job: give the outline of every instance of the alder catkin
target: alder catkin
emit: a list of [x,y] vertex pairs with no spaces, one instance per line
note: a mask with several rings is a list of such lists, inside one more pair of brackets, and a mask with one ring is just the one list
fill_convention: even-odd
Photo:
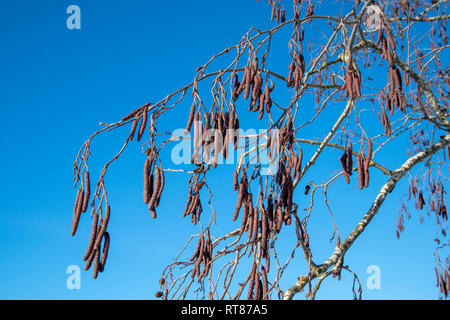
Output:
[[98,213],[95,213],[93,218],[92,225],[91,233],[87,249],[85,254],[83,258],[83,261],[86,261],[90,256],[92,252],[93,246],[94,248],[94,243],[96,239],[96,235],[98,226],[98,217],[99,217]]
[[95,253],[94,261],[93,272],[93,279],[96,279],[98,277],[98,273],[100,269],[100,248],[98,248]]
[[148,203],[150,199],[150,178],[151,162],[150,158],[147,158],[144,164],[144,174],[143,195],[143,199],[145,204],[149,204]]
[[147,124],[148,112],[147,108],[145,108],[143,112],[142,120],[140,126],[138,133],[137,140],[138,141],[140,141],[145,131],[146,125]]
[[195,111],[195,101],[191,106],[191,107],[188,119],[185,130],[185,134],[187,134],[191,129],[194,117]]
[[90,193],[90,180],[89,173],[86,169],[84,177],[84,187],[85,187],[83,200],[82,207],[82,212],[86,212],[89,203]]
[[100,272],[103,272],[105,267],[108,255],[110,243],[110,236],[108,232],[105,232],[104,238],[104,242],[101,259],[100,264]]
[[105,214],[103,218],[103,219],[100,231],[99,231],[95,241],[94,248],[99,250],[101,242],[106,231],[108,224],[110,216],[110,206],[108,205],[106,205]]
[[80,188],[77,193],[76,201],[75,201],[73,217],[72,221],[71,234],[73,236],[75,235],[77,230],[81,214],[82,204],[84,193],[81,188]]

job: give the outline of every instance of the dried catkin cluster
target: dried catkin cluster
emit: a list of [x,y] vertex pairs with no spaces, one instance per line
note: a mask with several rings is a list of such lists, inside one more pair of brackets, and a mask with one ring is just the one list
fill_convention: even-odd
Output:
[[[110,243],[110,234],[106,231],[110,217],[110,206],[106,205],[105,213],[102,219],[99,219],[98,213],[95,213],[92,222],[92,228],[87,250],[86,251],[83,260],[86,261],[84,268],[86,271],[90,269],[93,262],[93,278],[96,279],[99,272],[103,272],[105,267],[109,249]],[[102,241],[103,243],[103,250],[102,247]]]
[[155,153],[151,152],[147,158],[144,164],[144,172],[143,195],[144,203],[147,204],[152,217],[155,218],[157,217],[156,209],[159,205],[161,197],[164,187],[165,183],[165,179],[164,172],[161,166],[159,168],[156,163]]
[[239,141],[239,122],[234,104],[231,106],[231,110],[226,112],[217,110],[205,113],[204,118],[204,125],[201,119],[200,111],[195,112],[195,102],[192,106],[185,130],[185,134],[189,132],[194,124],[193,148],[194,150],[192,156],[191,163],[199,165],[203,162],[211,165],[215,168],[217,167],[219,154],[222,154],[224,158],[227,158],[230,143],[234,143],[234,148],[237,149]]
[[265,266],[261,266],[261,272],[258,271],[259,265],[256,261],[254,261],[251,269],[250,278],[249,289],[247,297],[247,300],[268,300],[268,295],[269,291],[268,286],[267,273],[264,267]]
[[444,295],[446,300],[447,299],[449,290],[450,290],[450,267],[448,264],[446,269],[441,268],[441,272],[440,273],[436,267],[435,266],[436,282],[436,287],[440,287],[440,293]]
[[367,155],[363,154],[362,148],[361,148],[357,161],[358,179],[359,185],[359,189],[367,188],[369,185],[369,170],[370,164],[372,160],[372,149],[373,147],[371,139],[368,139],[368,148]]
[[[198,241],[196,249],[193,255],[188,261],[194,262],[194,268],[192,272],[191,277],[193,278],[197,275],[198,280],[208,275],[211,269],[212,265],[212,259],[213,247],[210,235],[209,228],[206,233],[206,237],[203,233],[199,236],[199,241]],[[203,264],[203,270],[201,270],[201,264]]]
[[279,2],[275,0],[269,0],[269,4],[272,8],[271,13],[271,21],[273,21],[275,19],[277,23],[281,23],[280,22],[284,23],[285,21],[285,10],[280,0],[280,2]]
[[348,185],[350,182],[350,176],[352,175],[353,165],[353,158],[352,160],[353,152],[353,148],[351,142],[340,159],[341,166],[343,170],[343,174]]
[[202,187],[202,183],[198,183],[196,182],[194,183],[190,183],[187,202],[185,208],[185,212],[184,210],[183,217],[185,217],[191,214],[191,222],[195,225],[196,225],[200,218],[200,216],[203,210],[200,198],[200,192],[199,192]]
[[287,86],[291,88],[295,88],[295,90],[299,90],[305,71],[305,60],[302,52],[302,48],[300,44],[299,49],[300,50],[295,50],[291,64],[289,66],[289,71],[287,79]]
[[254,56],[251,65],[244,68],[244,74],[241,82],[240,83],[236,73],[234,77],[234,86],[232,94],[234,103],[244,91],[244,99],[247,100],[249,96],[251,99],[249,111],[259,112],[259,121],[263,118],[265,110],[268,114],[271,112],[272,100],[270,95],[274,88],[274,84],[272,81],[269,87],[269,81],[267,78],[265,85],[262,75],[262,71],[259,67],[258,57]]
[[351,55],[350,55],[347,62],[346,72],[344,78],[344,85],[342,86],[342,90],[345,90],[345,97],[350,97],[350,99],[354,100],[358,99],[361,95],[361,88],[360,90],[361,82],[361,78],[359,73],[357,70],[356,65]]
[[89,204],[90,194],[90,180],[89,173],[86,169],[84,176],[84,184],[83,182],[84,190],[81,186],[77,192],[76,198],[73,209],[73,216],[71,230],[71,234],[73,237],[76,233],[82,212],[86,212],[87,208]]

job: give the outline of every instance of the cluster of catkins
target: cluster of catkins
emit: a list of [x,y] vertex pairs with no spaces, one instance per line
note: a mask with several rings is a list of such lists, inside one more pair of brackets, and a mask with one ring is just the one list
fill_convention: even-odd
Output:
[[289,66],[289,71],[287,79],[287,87],[292,88],[296,88],[294,89],[298,90],[301,84],[302,79],[305,72],[305,60],[303,55],[302,52],[301,46],[300,45],[300,50],[295,50],[291,64]]
[[[195,104],[193,104],[191,108],[187,124],[185,129],[185,133],[189,132],[194,124],[194,133],[193,142],[194,150],[191,163],[202,164],[201,149],[203,146],[203,162],[207,163],[211,163],[214,168],[217,168],[218,156],[221,152],[225,159],[228,153],[229,143],[234,141],[234,148],[237,149],[239,141],[239,122],[234,104],[229,112],[221,112],[217,111],[213,114],[212,112],[204,114],[204,126],[201,120],[201,116],[199,111],[195,112]],[[213,149],[213,156],[211,159],[211,152]]]
[[130,132],[129,137],[128,135],[127,141],[129,141],[133,140],[140,119],[142,118],[142,120],[140,124],[137,137],[137,141],[140,141],[145,131],[148,119],[148,108],[150,105],[150,103],[146,103],[126,116],[122,118],[122,121],[126,121],[131,119],[134,118]]
[[345,97],[349,97],[350,95],[350,99],[354,100],[358,99],[361,95],[361,89],[360,91],[361,81],[360,75],[359,73],[356,69],[354,65],[354,62],[351,55],[350,55],[347,62],[346,71],[344,78],[344,85],[342,86],[342,90],[345,90]]
[[281,2],[279,3],[278,4],[276,0],[269,0],[269,4],[272,8],[271,15],[271,20],[272,22],[275,18],[277,23],[280,23],[280,20],[283,24],[285,21],[285,10],[282,5]]
[[250,277],[249,289],[248,293],[247,300],[268,300],[268,294],[269,292],[267,274],[266,269],[262,265],[259,273],[257,264],[254,260],[251,270]]
[[[446,207],[444,194],[446,193],[443,184],[439,179],[436,183],[433,178],[433,180],[429,182],[429,188],[431,192],[431,197],[429,201],[429,205],[432,212],[434,212],[439,225],[439,216],[445,220],[449,219],[448,218],[447,211]],[[408,188],[408,200],[410,200],[412,195],[415,200],[415,205],[416,209],[422,210],[426,203],[422,191],[418,189],[417,178],[413,180],[411,178]]]
[[[92,224],[92,228],[87,250],[83,258],[86,263],[84,269],[89,270],[93,262],[93,278],[96,279],[98,275],[98,272],[103,272],[106,262],[108,254],[110,242],[110,235],[106,230],[108,225],[110,214],[110,206],[106,205],[105,213],[99,224],[99,216],[98,211],[94,213]],[[89,172],[85,170],[84,179],[84,189],[80,187],[77,193],[76,200],[74,206],[72,224],[71,235],[74,236],[77,230],[80,218],[82,212],[86,212],[89,203],[90,193],[90,183]],[[103,240],[103,250],[101,247]]]
[[161,166],[159,168],[156,163],[155,153],[150,151],[150,154],[147,158],[144,164],[144,174],[143,195],[144,203],[147,204],[150,211],[152,217],[155,218],[157,217],[156,209],[159,205],[161,197],[164,187],[165,183],[165,179],[164,172]]
[[368,148],[367,155],[363,155],[362,149],[360,152],[358,156],[357,163],[358,177],[359,189],[367,188],[369,185],[369,171],[370,163],[372,159],[372,148],[373,148],[371,139],[368,139]]
[[[395,108],[399,108],[403,112],[405,112],[405,105],[406,105],[402,87],[402,78],[401,74],[399,70],[395,65],[392,58],[392,52],[395,52],[396,47],[395,42],[388,27],[386,30],[387,37],[387,41],[384,35],[384,29],[380,28],[378,32],[377,45],[381,44],[382,48],[382,53],[381,58],[387,60],[389,64],[389,92],[385,95],[386,105],[386,109],[390,111],[391,115],[392,115]],[[406,86],[408,83],[408,77],[406,73],[405,76]]]
[[344,176],[347,184],[351,183],[350,182],[350,176],[352,175],[353,163],[352,154],[353,156],[353,148],[351,142],[344,152],[340,159],[341,167],[342,167]]
[[89,173],[86,169],[84,176],[84,189],[81,187],[78,189],[74,206],[73,211],[73,216],[71,230],[71,234],[73,237],[76,233],[81,215],[82,212],[86,212],[87,208],[89,204],[90,192],[90,180]]
[[447,299],[449,290],[450,290],[450,273],[449,271],[450,269],[448,265],[446,270],[442,270],[440,274],[437,268],[435,268],[436,280],[436,287],[439,287],[440,289],[441,294],[445,296],[445,299]]
[[265,110],[269,114],[271,110],[272,102],[270,95],[274,88],[274,84],[272,81],[269,87],[269,84],[267,80],[264,87],[263,78],[261,74],[262,72],[259,68],[258,58],[254,55],[251,65],[244,68],[244,74],[241,82],[239,82],[238,75],[234,74],[234,85],[232,93],[233,101],[237,101],[242,92],[244,92],[244,99],[247,100],[249,96],[251,99],[249,111],[259,112],[259,121],[263,118]]
[[188,197],[184,213],[183,212],[183,217],[185,217],[189,215],[192,215],[191,222],[195,225],[196,225],[200,218],[200,216],[202,212],[203,211],[202,206],[200,199],[200,190],[203,184],[191,183],[189,188]]
[[[212,261],[211,263],[212,257],[213,247],[212,242],[210,237],[209,228],[206,234],[206,238],[203,233],[199,238],[196,249],[193,255],[188,261],[194,262],[194,267],[193,271],[191,275],[193,279],[197,275],[199,281],[203,277],[207,276],[212,266]],[[200,268],[200,265],[203,263],[204,267],[202,271]]]

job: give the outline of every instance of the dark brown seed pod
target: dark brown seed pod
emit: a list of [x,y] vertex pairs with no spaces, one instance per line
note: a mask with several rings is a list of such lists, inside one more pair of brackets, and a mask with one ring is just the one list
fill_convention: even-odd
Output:
[[158,291],[155,293],[155,297],[157,298],[161,298],[163,296],[163,292],[162,291]]
[[276,214],[277,218],[276,223],[276,231],[278,234],[281,230],[282,225],[283,221],[283,214],[281,205],[279,204],[277,205],[276,203]]
[[249,200],[247,204],[248,211],[247,215],[248,215],[246,231],[248,231],[248,241],[250,241],[253,237],[253,233],[254,227],[253,227],[255,223],[254,219],[253,204],[249,197]]
[[84,189],[85,187],[84,193],[82,207],[82,212],[86,212],[86,211],[88,207],[90,195],[90,180],[89,173],[86,169],[84,176]]
[[98,248],[95,252],[94,262],[93,271],[93,279],[96,279],[98,277],[98,273],[100,269],[100,248]]
[[138,133],[137,140],[138,141],[140,141],[145,131],[147,123],[148,115],[148,111],[146,107],[143,112],[142,119]]
[[99,250],[101,242],[106,231],[110,217],[110,206],[108,205],[106,205],[105,214],[103,218],[103,219],[100,231],[98,232],[94,246],[94,248]]
[[92,252],[93,246],[94,248],[94,243],[96,239],[96,235],[98,227],[98,219],[99,215],[96,213],[95,213],[93,218],[92,225],[91,233],[87,249],[83,258],[83,261],[86,261],[90,256]]
[[239,119],[236,117],[234,125],[234,130],[235,132],[233,136],[234,136],[234,149],[236,150],[238,148],[239,142]]
[[84,193],[81,188],[80,188],[77,193],[77,195],[74,207],[74,212],[72,221],[71,234],[73,236],[75,235],[77,230],[81,214],[82,204]]
[[104,242],[103,247],[102,254],[100,262],[100,272],[103,272],[105,267],[108,255],[110,243],[110,236],[108,232],[105,232],[104,238]]

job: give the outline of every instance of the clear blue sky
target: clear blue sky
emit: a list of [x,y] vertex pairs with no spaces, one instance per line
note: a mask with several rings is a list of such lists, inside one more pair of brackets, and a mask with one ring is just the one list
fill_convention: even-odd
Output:
[[[152,220],[142,200],[141,174],[144,158],[137,143],[133,143],[119,160],[111,166],[106,182],[112,207],[112,217],[110,222],[111,246],[106,271],[93,281],[91,272],[82,271],[81,290],[68,290],[66,268],[70,265],[84,266],[81,260],[90,231],[90,222],[83,216],[76,238],[69,236],[75,192],[72,182],[72,165],[81,144],[103,122],[116,121],[128,112],[148,101],[159,100],[173,90],[192,81],[196,67],[206,62],[213,54],[234,43],[253,25],[265,29],[274,24],[269,21],[270,10],[265,1],[246,0],[216,1],[88,1],[34,0],[25,2],[1,0],[0,5],[0,102],[3,121],[1,127],[2,155],[0,159],[0,200],[0,299],[152,299],[158,288],[158,280],[165,265],[171,262],[191,233],[199,231],[181,216],[184,207],[187,176],[168,173],[166,189],[172,199],[162,198],[158,220]],[[439,295],[434,285],[434,219],[427,219],[420,225],[417,212],[406,225],[407,231],[398,241],[395,237],[395,220],[399,207],[398,198],[406,192],[405,184],[399,184],[366,231],[347,254],[345,261],[360,277],[366,299],[435,299]],[[366,211],[385,178],[374,174],[371,187],[359,192],[355,183],[348,186],[340,180],[329,197],[342,237],[347,235]],[[212,185],[221,188],[212,201],[218,211],[217,236],[237,226],[230,221],[236,195],[231,191],[230,167],[215,171],[211,176]],[[319,262],[330,255],[332,248],[328,242],[332,232],[328,212],[320,205],[310,224],[315,260]],[[128,129],[97,138],[92,146],[91,179],[96,178],[102,165],[119,149]],[[344,273],[342,281],[327,280],[316,298],[322,299],[351,299],[352,276]],[[173,112],[160,119],[159,127],[173,129],[184,126],[187,113],[188,100],[180,113]],[[81,9],[81,30],[67,30],[66,25],[66,7],[76,3]],[[325,172],[319,182],[323,182],[338,170],[339,153],[330,154],[333,163],[311,171],[306,180]],[[381,269],[381,290],[368,290],[366,268],[377,264]],[[287,270],[283,288],[291,285],[296,277],[305,271],[302,254],[298,252],[298,261]],[[389,161],[387,166],[392,168],[405,160],[407,152],[390,149],[378,159]],[[277,52],[282,52],[278,63],[276,53],[272,63],[278,72],[287,73],[286,41],[279,41]],[[279,87],[280,100],[288,101],[291,93],[284,87]],[[308,204],[300,189],[295,198],[304,208]],[[296,241],[292,225],[287,232],[284,239]],[[335,112],[321,122],[328,128]],[[282,261],[287,258],[288,251],[281,250]],[[376,120],[372,130],[382,130]],[[319,130],[308,137],[321,137]],[[241,113],[245,120],[246,109],[243,105]],[[304,148],[310,156],[313,149]],[[332,7],[324,10],[339,10]]]

